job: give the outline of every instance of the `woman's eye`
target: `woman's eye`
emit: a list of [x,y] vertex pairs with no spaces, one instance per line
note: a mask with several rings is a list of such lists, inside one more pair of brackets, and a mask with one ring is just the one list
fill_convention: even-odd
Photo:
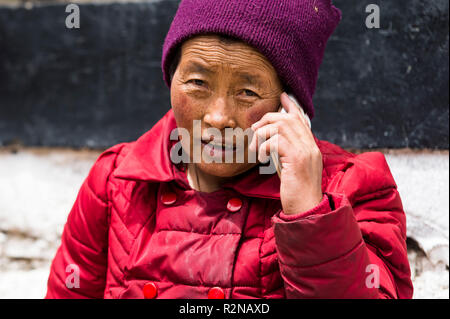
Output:
[[204,81],[196,79],[192,80],[189,81],[198,86],[202,86],[204,85]]
[[253,97],[259,96],[256,94],[256,93],[250,90],[246,90],[242,91],[244,92],[246,96]]

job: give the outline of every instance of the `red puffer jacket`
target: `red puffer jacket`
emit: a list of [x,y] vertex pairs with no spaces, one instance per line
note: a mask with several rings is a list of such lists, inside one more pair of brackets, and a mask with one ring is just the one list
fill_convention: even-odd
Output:
[[175,142],[169,139],[170,132],[177,126],[171,110],[151,131],[133,143],[118,145],[104,152],[96,162],[81,189],[65,226],[60,246],[52,263],[46,298],[209,298],[365,298],[411,298],[413,293],[406,247],[406,224],[400,196],[383,154],[374,152],[357,155],[347,152],[328,142],[316,140],[323,154],[323,202],[310,211],[291,216],[285,216],[281,210],[279,188],[281,184],[277,175],[260,175],[257,167],[245,173],[236,182],[224,185],[223,189],[212,193],[199,193],[189,187],[184,168],[171,163],[169,153]]

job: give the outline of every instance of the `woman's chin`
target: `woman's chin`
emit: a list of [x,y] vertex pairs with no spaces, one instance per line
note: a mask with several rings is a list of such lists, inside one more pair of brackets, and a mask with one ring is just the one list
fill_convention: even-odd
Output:
[[239,163],[199,163],[201,164],[196,164],[198,169],[200,169],[204,173],[214,176],[222,178],[231,178],[239,175],[253,168],[257,164]]

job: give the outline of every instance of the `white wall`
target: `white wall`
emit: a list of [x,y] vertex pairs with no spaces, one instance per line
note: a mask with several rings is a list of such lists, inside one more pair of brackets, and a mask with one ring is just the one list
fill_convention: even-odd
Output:
[[[84,151],[77,152],[64,150],[40,150],[22,150],[15,154],[0,150],[0,298],[42,298],[45,294],[50,262],[59,244],[59,237],[78,190],[99,153]],[[387,152],[386,156],[399,189],[407,215],[408,235],[416,240],[427,255],[422,257],[420,251],[410,251],[409,255],[415,287],[414,298],[449,298],[449,274],[448,270],[449,230],[449,152]]]

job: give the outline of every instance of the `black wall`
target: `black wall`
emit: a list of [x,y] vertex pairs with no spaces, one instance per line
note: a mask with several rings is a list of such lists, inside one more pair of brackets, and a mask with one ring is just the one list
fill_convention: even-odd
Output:
[[[150,128],[170,107],[169,91],[163,82],[160,66],[163,41],[179,2],[174,0],[122,4],[80,5],[81,29],[66,29],[65,24],[65,4],[34,7],[33,9],[0,7],[0,145],[15,143],[38,146],[105,147],[121,142],[134,140]],[[316,116],[313,121],[314,130],[318,137],[348,148],[449,148],[449,65],[448,0],[375,1],[335,0],[335,5],[343,11],[343,20],[328,44],[325,58],[321,69],[315,98]],[[367,29],[365,7],[372,2],[381,7],[381,29]]]

